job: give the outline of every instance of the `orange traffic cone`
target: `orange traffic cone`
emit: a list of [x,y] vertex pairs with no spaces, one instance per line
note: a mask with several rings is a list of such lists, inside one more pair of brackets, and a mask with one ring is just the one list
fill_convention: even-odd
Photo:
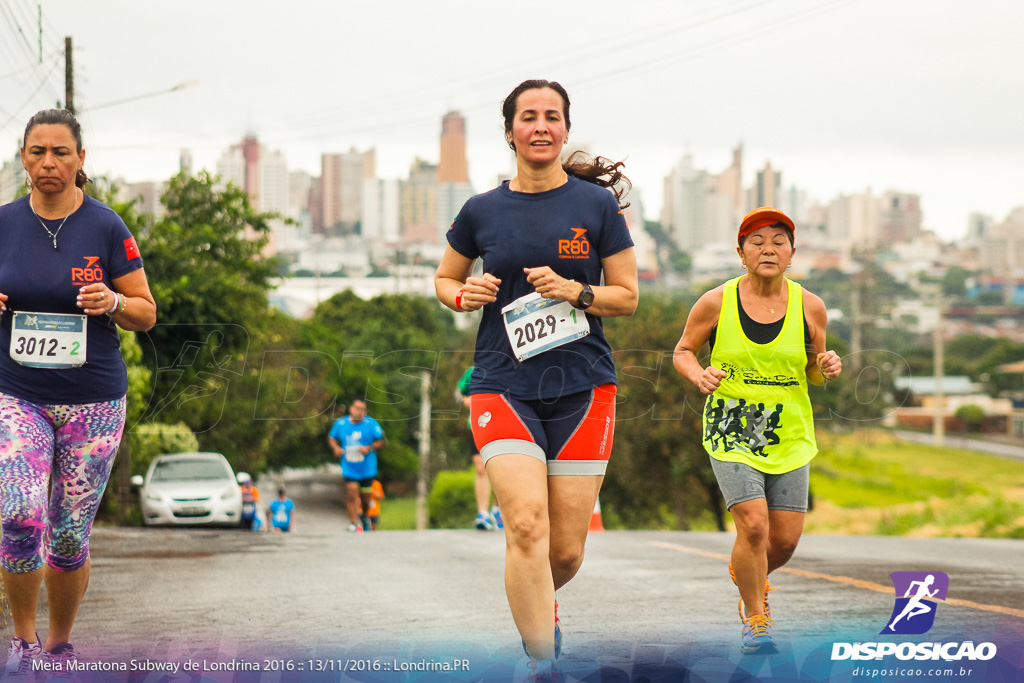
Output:
[[595,505],[589,526],[589,532],[601,532],[605,531],[602,521],[600,504],[599,499],[597,499]]

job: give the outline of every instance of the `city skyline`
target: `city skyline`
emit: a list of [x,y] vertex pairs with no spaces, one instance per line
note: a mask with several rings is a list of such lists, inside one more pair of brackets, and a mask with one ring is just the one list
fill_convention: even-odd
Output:
[[[116,0],[97,8],[56,0],[43,6],[44,65],[31,65],[36,29],[26,0],[13,0],[22,35],[0,22],[0,122],[0,150],[10,159],[28,115],[63,95],[63,36],[74,36],[77,92],[91,172],[133,181],[160,180],[176,172],[181,148],[191,150],[195,168],[214,169],[218,154],[250,133],[287,158],[289,168],[318,174],[321,154],[374,148],[379,178],[403,178],[415,156],[437,163],[437,134],[445,111],[464,112],[470,182],[480,192],[512,168],[513,158],[503,141],[498,103],[519,80],[539,75],[563,82],[573,100],[571,141],[606,157],[623,158],[652,220],[661,213],[663,179],[687,152],[697,168],[726,168],[732,147],[745,145],[745,186],[768,163],[822,204],[839,194],[894,190],[921,195],[924,227],[947,239],[963,237],[973,211],[1001,220],[1024,201],[1024,141],[1016,112],[1024,108],[1024,93],[1013,85],[1014,67],[1024,62],[1014,32],[1024,18],[1024,7],[1008,1],[884,3],[880,0],[767,0],[723,3],[650,1],[623,8],[612,2],[552,3],[536,21],[543,30],[519,31],[526,20],[502,8],[452,0],[430,7],[410,7],[393,17],[384,9],[361,5],[357,11],[309,1],[289,4],[184,1],[169,11]],[[168,94],[132,99],[192,80],[199,83]]]

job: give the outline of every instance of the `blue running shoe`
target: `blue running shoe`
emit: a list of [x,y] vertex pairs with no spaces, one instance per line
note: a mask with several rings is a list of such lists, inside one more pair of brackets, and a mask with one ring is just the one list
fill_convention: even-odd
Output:
[[491,520],[494,526],[499,530],[504,529],[504,527],[500,511],[498,507],[492,507],[490,512]]
[[753,615],[744,620],[745,625],[742,632],[743,642],[740,650],[745,654],[776,654],[778,650],[771,635],[772,621],[763,615]]
[[[556,660],[559,658],[562,644],[562,636],[557,613],[558,605],[557,600],[555,603],[555,618],[554,641],[554,657]],[[525,640],[522,641],[524,651],[529,658],[531,656],[526,645]]]
[[480,512],[475,521],[475,528],[482,531],[490,531],[494,529],[494,527],[489,518],[488,512]]

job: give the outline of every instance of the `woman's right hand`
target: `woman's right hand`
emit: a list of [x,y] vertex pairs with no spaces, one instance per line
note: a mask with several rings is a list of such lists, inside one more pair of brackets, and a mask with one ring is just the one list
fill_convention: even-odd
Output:
[[703,371],[698,384],[698,387],[703,394],[709,395],[715,392],[720,385],[722,379],[723,379],[729,374],[722,370],[709,366]]
[[462,288],[462,294],[460,306],[463,311],[475,311],[487,304],[496,301],[496,296],[501,280],[487,272],[480,277],[472,276],[468,277]]

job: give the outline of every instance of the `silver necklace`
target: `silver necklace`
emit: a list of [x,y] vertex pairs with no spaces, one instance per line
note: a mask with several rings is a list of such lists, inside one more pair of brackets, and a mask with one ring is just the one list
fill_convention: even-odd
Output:
[[30,207],[37,219],[48,234],[52,237],[54,250],[57,250],[57,236],[62,228],[67,219],[74,210],[74,206],[77,202],[78,188],[76,188],[75,195],[72,206],[68,213],[54,232],[49,229],[43,221],[32,205],[31,196],[29,201]]

